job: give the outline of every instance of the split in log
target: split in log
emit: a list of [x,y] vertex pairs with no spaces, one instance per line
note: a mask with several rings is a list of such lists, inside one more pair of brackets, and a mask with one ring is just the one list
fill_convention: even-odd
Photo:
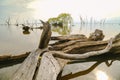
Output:
[[[108,40],[106,41],[83,41],[85,42],[81,41],[71,41],[60,44],[56,44],[51,46],[50,49],[50,50],[57,51],[62,51],[66,53],[73,54],[81,54],[91,51],[96,51],[104,49],[107,44]],[[118,37],[116,38],[115,36],[115,40],[113,42],[112,48],[113,47],[110,52],[111,53],[120,53],[120,37]]]
[[[41,21],[42,22],[44,27],[43,28],[43,33],[42,33],[40,42],[39,47],[40,48],[35,51],[31,52],[27,58],[24,61],[15,73],[11,78],[10,80],[57,80],[59,78],[58,76],[66,64],[71,60],[80,60],[89,58],[89,57],[103,54],[114,53],[120,53],[120,38],[113,38],[108,41],[94,41],[80,42],[82,41],[73,42],[72,44],[68,43],[70,44],[65,43],[67,44],[61,43],[63,44],[57,44],[57,47],[61,47],[60,45],[62,45],[62,46],[61,51],[57,51],[49,50],[47,49],[48,45],[51,35],[51,29],[49,23],[45,23]],[[82,53],[80,54],[74,54],[75,53]],[[68,54],[68,53],[72,53],[72,54]],[[54,47],[55,45],[51,46]],[[106,44],[108,43],[108,45]],[[67,45],[69,46],[66,46]],[[107,48],[106,46],[107,45]]]
[[109,39],[111,40],[109,41],[107,47],[105,49],[97,51],[93,51],[82,54],[67,54],[63,52],[55,51],[51,51],[51,54],[52,52],[54,56],[57,57],[65,59],[76,60],[84,59],[92,56],[95,56],[103,54],[109,52],[112,47],[112,45],[113,39]]
[[[76,40],[74,41],[70,41],[60,44],[56,45],[52,45],[52,49],[51,47],[50,50],[57,51],[62,51],[66,53],[75,54],[81,54],[91,51],[96,51],[104,49],[107,44],[108,41],[84,41],[84,42],[80,40]],[[4,63],[5,62],[7,61],[10,62],[8,61],[12,62],[14,58],[15,61],[19,61],[19,59],[25,58],[29,55],[25,53],[26,54],[17,55],[17,58],[16,55],[11,55],[13,56],[9,55],[1,55],[0,58],[0,62]],[[110,52],[111,53],[119,53],[120,51],[119,44],[120,46],[120,42],[119,38],[120,40],[119,34],[114,38],[116,38],[114,42],[113,43],[113,47]]]
[[52,32],[48,30],[51,29],[48,27],[50,27],[48,23],[44,23],[41,21],[43,24],[45,28],[44,27],[42,35],[39,46],[40,49],[37,50],[30,53],[29,55],[21,65],[11,78],[10,80],[35,80],[35,78],[37,74],[37,69],[39,68],[36,68],[40,65],[39,58],[41,54],[42,56],[42,52],[43,54],[46,50],[47,52],[47,48],[49,41],[49,40],[51,36],[51,33],[49,36],[48,32]]
[[46,50],[42,49],[44,50],[37,50],[30,53],[30,54],[21,65],[11,78],[10,80],[33,80],[34,75],[36,70],[36,68],[38,64],[40,54],[41,54]]
[[35,80],[57,80],[57,77],[62,68],[61,67],[59,63],[53,56],[53,55],[48,52],[46,52],[45,54],[44,52],[42,59],[41,58],[41,63],[39,69],[38,74]]
[[66,54],[62,52],[54,51],[50,51],[46,53],[44,53],[42,58],[41,61],[41,65],[39,67],[39,71],[36,79],[34,80],[40,80],[38,79],[45,80],[57,80],[58,74],[63,70],[61,69],[65,66],[60,65],[59,61],[57,61],[55,57],[57,57],[65,59],[75,60],[89,58],[87,57],[99,55],[109,52],[112,47],[112,43],[113,39],[111,39],[108,44],[107,46],[104,50],[96,51],[88,52],[84,54]]

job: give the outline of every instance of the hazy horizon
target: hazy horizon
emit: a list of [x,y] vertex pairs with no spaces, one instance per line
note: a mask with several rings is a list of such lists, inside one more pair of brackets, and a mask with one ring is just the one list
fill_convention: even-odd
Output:
[[[65,0],[33,0],[19,0],[21,1],[15,0],[0,0],[0,8],[1,12],[0,17],[0,21],[1,21],[9,17],[23,19],[39,19],[46,20],[52,17],[56,17],[61,13],[68,13],[72,16],[74,21],[78,21],[79,20],[79,16],[82,16],[84,18],[89,18],[87,19],[93,18],[97,20],[103,19],[107,19],[110,20],[116,18],[117,18],[117,20],[120,20],[120,4],[119,6],[120,1],[118,0],[69,0],[71,1]],[[116,21],[118,22],[120,21]]]

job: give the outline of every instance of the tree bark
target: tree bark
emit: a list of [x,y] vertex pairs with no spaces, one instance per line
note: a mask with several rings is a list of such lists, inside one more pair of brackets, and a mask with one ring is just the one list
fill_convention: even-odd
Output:
[[41,60],[41,64],[38,71],[38,74],[35,80],[57,80],[57,77],[62,68],[61,67],[57,60],[53,57],[53,55],[48,52],[44,53],[44,54]]
[[42,21],[41,21],[43,25],[43,30],[40,40],[39,47],[38,48],[42,49],[48,47],[48,44],[50,40],[52,32],[51,34],[51,27],[49,23],[48,22],[46,23]]
[[[19,68],[11,78],[10,80],[57,80],[59,75],[63,68],[67,63],[68,61],[73,60],[79,60],[87,58],[93,56],[109,53],[120,53],[120,37],[118,38],[113,38],[108,41],[89,41],[85,42],[78,40],[74,42],[74,41],[71,43],[69,42],[74,39],[70,39],[70,41],[61,44],[54,44],[51,49],[51,51],[48,51],[47,47],[51,36],[51,29],[49,23],[46,23],[42,22],[44,27],[43,29],[43,33],[42,33],[40,42],[39,46],[37,50],[30,53],[28,57],[26,58]],[[62,51],[64,52],[62,52],[58,51],[61,50]],[[68,54],[68,53],[72,53],[73,54]],[[57,49],[59,48],[59,50]],[[53,51],[54,50],[56,51]],[[78,54],[79,53],[81,54]]]
[[76,60],[84,59],[89,57],[94,56],[100,55],[106,53],[108,53],[112,47],[112,45],[113,39],[109,39],[111,40],[109,41],[107,47],[105,49],[97,51],[93,51],[82,54],[67,54],[63,52],[55,51],[51,51],[51,54],[52,52],[54,56],[57,57],[65,59]]
[[[113,39],[111,39],[108,44],[106,48],[104,50],[96,51],[89,52],[82,54],[66,54],[62,52],[55,51],[51,51],[44,53],[42,58],[41,61],[41,65],[39,67],[38,73],[36,79],[34,80],[40,80],[38,79],[45,80],[57,80],[58,74],[62,71],[63,67],[67,64],[68,60],[63,60],[67,62],[64,63],[64,65],[59,64],[64,62],[61,62],[60,58],[65,59],[75,60],[84,59],[89,57],[103,54],[109,52],[112,47],[112,43]],[[59,60],[55,60],[57,59],[54,57],[59,57]]]
[[33,79],[35,72],[38,62],[40,54],[41,54],[45,51],[43,50],[37,50],[35,51],[34,51],[31,53],[30,54],[21,65],[11,78],[10,80],[33,80]]
[[[82,41],[78,40],[76,41],[69,41],[64,43],[58,44],[53,44],[50,48],[50,50],[57,51],[62,51],[66,53],[73,54],[81,54],[91,51],[96,51],[104,49],[107,44],[109,40],[105,41]],[[112,48],[110,52],[113,53],[120,53],[120,38],[116,39],[113,41],[113,43]]]
[[47,52],[47,48],[49,41],[49,40],[51,36],[51,31],[49,23],[45,23],[41,21],[42,22],[44,27],[41,37],[39,46],[37,50],[30,53],[29,55],[21,65],[11,78],[10,80],[35,80],[37,73],[38,67],[40,64],[38,63],[40,63],[39,59],[43,52],[44,53],[46,50]]
[[76,40],[87,39],[87,37],[86,36],[82,34],[80,35],[81,34],[77,34],[75,35],[63,36],[53,36],[52,35],[51,40],[66,40],[64,41]]

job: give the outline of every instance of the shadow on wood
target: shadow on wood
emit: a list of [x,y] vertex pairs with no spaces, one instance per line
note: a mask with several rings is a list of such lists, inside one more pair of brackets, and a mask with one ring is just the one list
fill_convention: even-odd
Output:
[[[74,60],[82,60],[86,59],[90,57],[106,54],[109,54],[120,53],[120,38],[111,38],[110,40],[106,41],[88,41],[84,42],[79,40],[75,41],[72,42],[72,40],[69,41],[65,43],[54,45],[52,50],[48,50],[48,44],[50,40],[51,36],[51,27],[49,23],[41,21],[43,25],[43,31],[41,35],[40,42],[38,48],[39,49],[37,49],[29,54],[29,55],[24,61],[18,69],[11,78],[10,80],[57,80],[57,78],[60,73],[64,67],[69,61]],[[92,66],[93,69],[98,65],[101,63],[97,63]],[[55,48],[59,47],[61,48],[60,51],[57,51]],[[86,73],[87,72],[89,73],[89,69],[88,72],[86,69]],[[74,54],[75,53],[81,53],[79,54]],[[71,42],[73,43],[71,45],[70,41]],[[68,54],[68,53],[72,53],[72,54]]]

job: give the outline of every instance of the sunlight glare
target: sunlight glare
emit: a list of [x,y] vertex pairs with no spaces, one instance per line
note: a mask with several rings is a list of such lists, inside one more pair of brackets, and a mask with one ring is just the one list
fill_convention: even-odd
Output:
[[96,74],[97,80],[109,80],[108,75],[104,72],[99,70],[99,71],[96,72]]

